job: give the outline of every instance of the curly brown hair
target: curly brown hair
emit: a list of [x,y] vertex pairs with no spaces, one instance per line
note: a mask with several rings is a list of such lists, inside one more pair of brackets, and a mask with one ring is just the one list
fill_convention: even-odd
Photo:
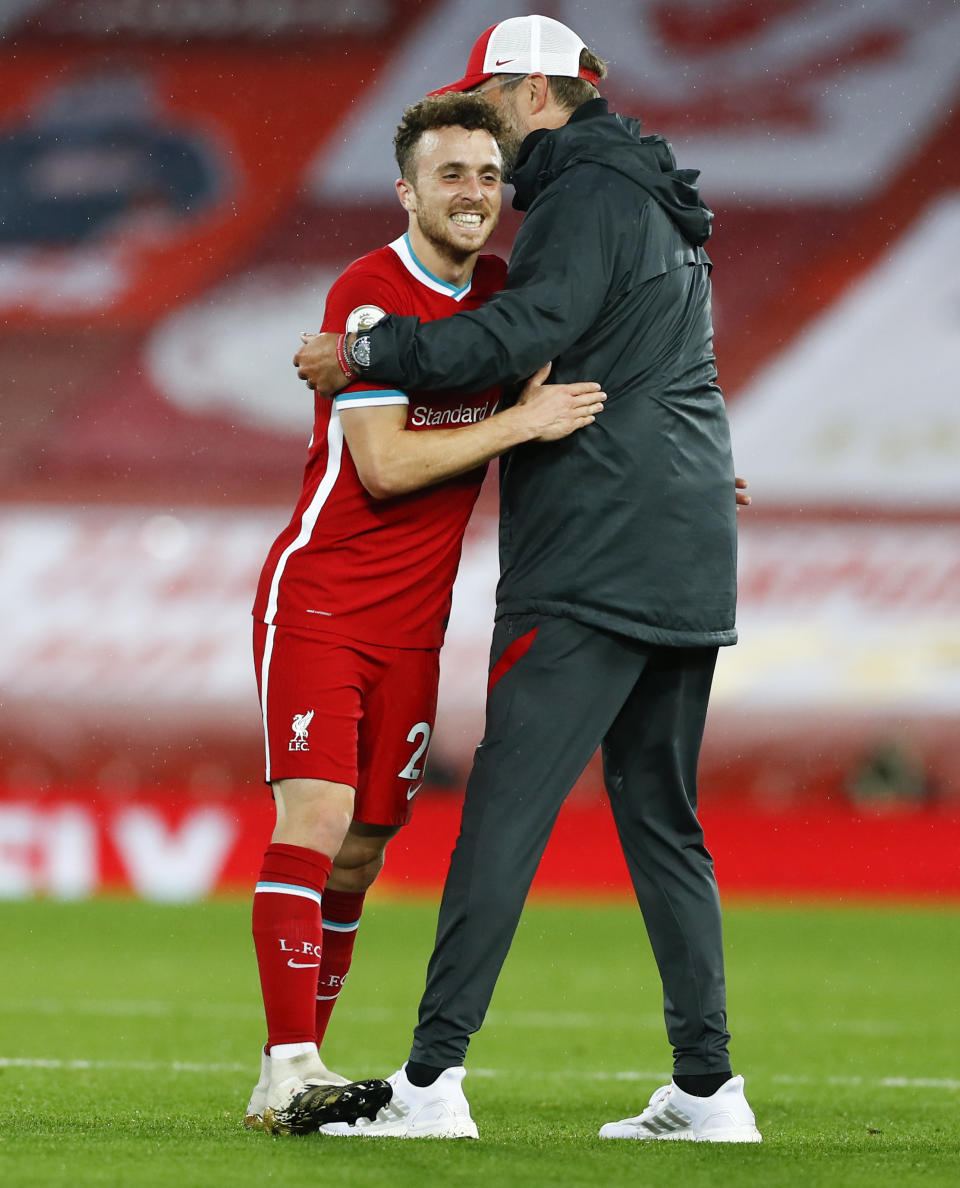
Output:
[[429,130],[458,126],[470,131],[486,130],[500,143],[505,129],[496,108],[480,95],[468,93],[449,92],[444,94],[423,99],[407,108],[397,129],[394,139],[395,156],[403,178],[409,181],[415,180],[417,148],[421,137]]

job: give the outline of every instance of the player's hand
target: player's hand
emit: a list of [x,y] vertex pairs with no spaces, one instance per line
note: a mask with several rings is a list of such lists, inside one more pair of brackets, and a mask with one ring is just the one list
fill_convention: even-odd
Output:
[[751,506],[752,500],[751,496],[747,492],[748,482],[745,478],[735,477],[735,488],[737,511],[741,507]]
[[323,397],[332,397],[347,385],[348,381],[337,359],[336,349],[337,335],[332,333],[315,333],[301,332],[302,345],[293,358],[293,364],[297,368],[299,378],[305,381],[308,387]]
[[597,383],[590,382],[550,385],[544,384],[553,364],[545,364],[525,385],[514,407],[518,414],[524,417],[530,436],[530,440],[557,441],[592,423],[602,410],[606,395]]

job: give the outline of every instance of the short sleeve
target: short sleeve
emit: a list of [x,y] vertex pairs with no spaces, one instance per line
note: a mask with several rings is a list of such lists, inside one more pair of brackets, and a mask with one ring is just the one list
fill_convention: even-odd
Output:
[[[321,329],[325,332],[344,333],[352,313],[362,309],[367,316],[376,316],[375,310],[381,310],[384,314],[406,312],[405,305],[390,278],[379,275],[371,269],[352,264],[332,285],[327,297]],[[406,393],[396,388],[387,388],[375,382],[356,381],[335,396],[334,404],[337,409],[394,405],[405,405],[409,403]]]

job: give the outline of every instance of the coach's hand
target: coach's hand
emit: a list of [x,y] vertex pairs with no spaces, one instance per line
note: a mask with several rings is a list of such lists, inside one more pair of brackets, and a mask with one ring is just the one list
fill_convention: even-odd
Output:
[[597,383],[588,382],[548,385],[544,383],[550,372],[552,364],[546,364],[525,385],[512,412],[523,419],[531,440],[545,441],[557,441],[592,423],[602,410],[606,395]]
[[338,335],[331,333],[315,333],[301,332],[301,339],[303,344],[293,358],[293,364],[298,370],[298,377],[305,381],[309,387],[323,397],[332,397],[348,384],[348,380],[338,361],[336,347]]

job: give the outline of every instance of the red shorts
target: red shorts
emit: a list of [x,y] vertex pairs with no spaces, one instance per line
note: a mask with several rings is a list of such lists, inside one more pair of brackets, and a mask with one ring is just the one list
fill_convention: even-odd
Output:
[[435,721],[440,649],[402,649],[371,645],[321,632],[273,626],[254,621],[254,656],[265,731],[267,782],[290,778],[320,779],[347,785],[357,790],[353,818],[371,825],[405,825],[410,819],[414,799],[424,779],[425,760]]

